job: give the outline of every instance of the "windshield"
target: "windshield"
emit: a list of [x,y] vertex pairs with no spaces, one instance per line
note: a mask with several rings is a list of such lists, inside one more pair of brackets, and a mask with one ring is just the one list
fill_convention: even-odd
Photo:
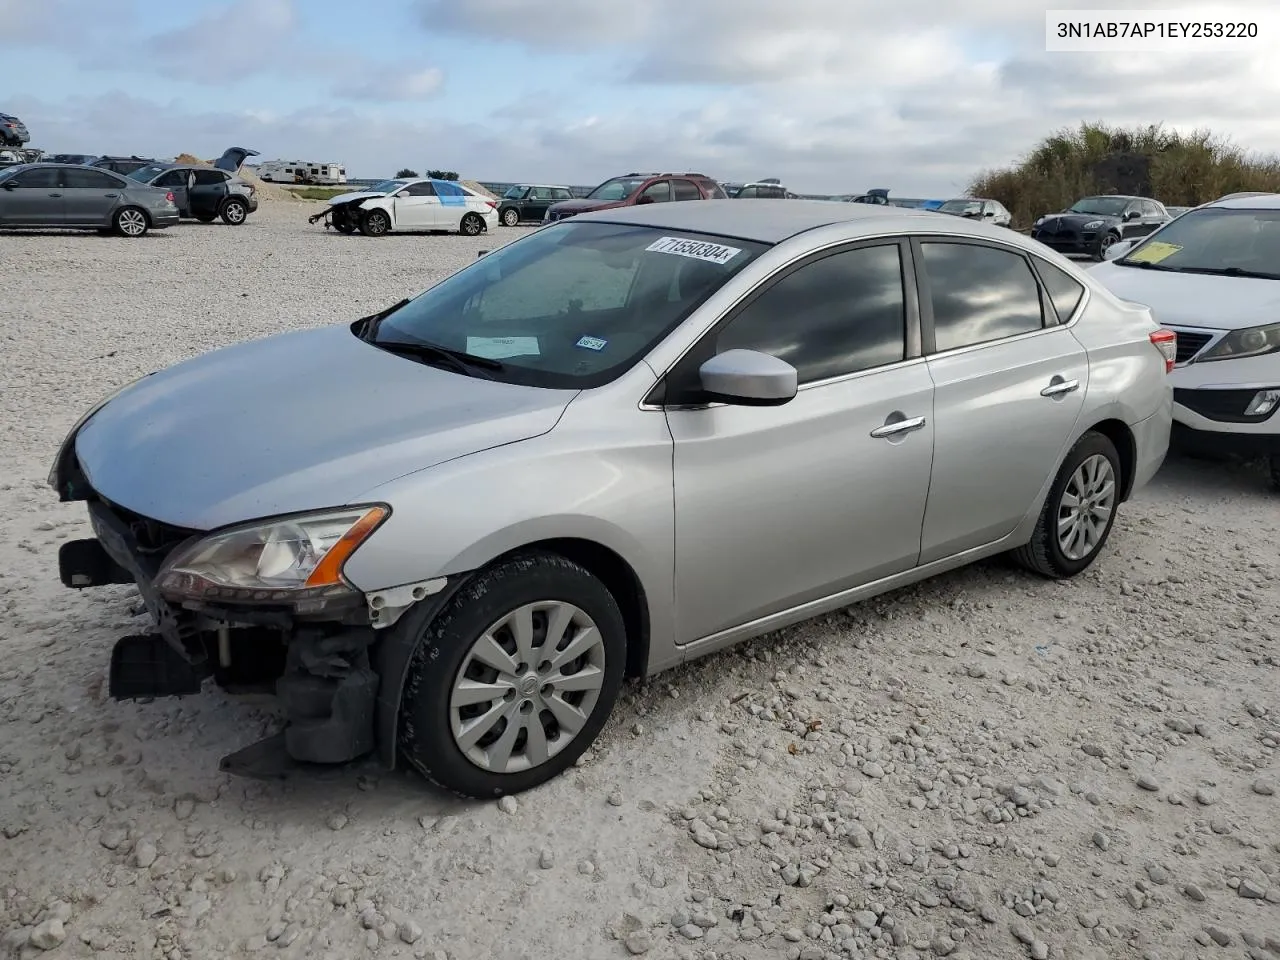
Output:
[[365,188],[360,192],[367,192],[385,194],[391,193],[405,186],[410,181],[397,179],[383,181]]
[[517,185],[509,188],[503,195],[503,199],[518,199],[522,197],[527,188],[522,186]]
[[1153,234],[1116,262],[1128,266],[1146,264],[1178,272],[1260,274],[1269,278],[1280,278],[1280,210],[1207,208],[1187,212]]
[[391,314],[377,327],[375,343],[424,343],[501,361],[502,369],[483,373],[508,382],[555,388],[582,389],[605,384],[633,366],[701,302],[768,247],[763,244],[696,233],[637,226],[569,221],[544,229],[497,249],[436,285]]
[[633,193],[645,182],[647,178],[616,178],[605,182],[592,190],[586,199],[613,201],[626,199]]
[[1130,201],[1128,197],[1088,197],[1078,201],[1069,208],[1068,212],[1114,217],[1122,216]]
[[970,200],[948,200],[940,205],[938,209],[942,211],[955,214],[976,213],[981,213],[981,202]]
[[159,165],[146,165],[127,174],[128,178],[143,182],[148,182],[165,171],[167,167]]

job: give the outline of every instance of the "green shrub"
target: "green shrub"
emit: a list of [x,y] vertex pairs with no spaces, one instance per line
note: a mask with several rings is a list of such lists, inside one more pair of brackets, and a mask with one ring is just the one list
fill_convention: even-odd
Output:
[[1014,167],[980,173],[970,184],[969,195],[1000,200],[1013,214],[1015,227],[1026,229],[1038,216],[1065,209],[1083,195],[1129,193],[1153,197],[1170,206],[1194,206],[1237,191],[1280,191],[1280,157],[1250,155],[1229,141],[1200,130],[1184,134],[1156,125],[1128,129],[1110,127],[1101,123],[1084,123],[1077,129],[1062,129],[1044,140]]

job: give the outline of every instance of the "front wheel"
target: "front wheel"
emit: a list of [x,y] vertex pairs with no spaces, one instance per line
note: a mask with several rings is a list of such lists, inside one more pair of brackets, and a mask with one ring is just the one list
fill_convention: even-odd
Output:
[[225,224],[236,226],[243,224],[248,216],[248,207],[244,201],[233,198],[226,201],[221,208],[220,215]]
[[360,221],[359,228],[361,233],[367,236],[382,236],[388,232],[390,225],[389,217],[384,211],[378,210],[366,212]]
[[517,225],[520,219],[518,211],[514,208],[508,208],[501,214],[501,222],[508,227],[513,227]]
[[468,213],[462,219],[460,223],[460,233],[467,236],[476,236],[483,232],[485,228],[484,220],[477,213]]
[[1119,235],[1109,232],[1102,235],[1099,239],[1095,249],[1093,259],[1100,262],[1104,260],[1107,252],[1114,244],[1120,240]]
[[333,225],[336,230],[343,234],[350,235],[355,233],[357,228],[348,220],[344,218],[340,219],[333,219]]
[[1101,433],[1089,431],[1079,440],[1068,454],[1050,491],[1030,541],[1013,552],[1014,559],[1024,567],[1049,578],[1066,579],[1081,573],[1094,562],[1109,537],[1120,498],[1122,478],[1119,456],[1112,441]]
[[131,238],[138,238],[146,234],[150,226],[146,215],[143,210],[136,207],[125,207],[118,211],[113,218],[113,225],[116,232],[123,236]]
[[527,790],[560,775],[590,746],[608,719],[621,686],[626,654],[625,626],[618,604],[604,585],[586,569],[559,555],[537,551],[516,555],[477,575],[426,628],[410,664],[401,706],[399,749],[411,765],[433,782],[463,797],[491,798]]

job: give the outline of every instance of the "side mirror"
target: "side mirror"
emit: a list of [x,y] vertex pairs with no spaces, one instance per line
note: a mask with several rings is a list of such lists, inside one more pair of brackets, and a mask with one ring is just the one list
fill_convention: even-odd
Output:
[[983,215],[984,218],[995,218],[995,211],[986,211]]
[[1125,221],[1131,221],[1140,218],[1141,214],[1139,211],[1129,211],[1124,214],[1123,219]]
[[1136,240],[1122,240],[1112,244],[1105,253],[1104,259],[1109,261],[1117,259],[1126,255],[1135,245]]
[[734,349],[714,356],[702,364],[699,370],[700,383],[709,400],[735,405],[754,406],[775,406],[787,403],[798,394],[798,372],[792,365],[771,355],[752,350]]

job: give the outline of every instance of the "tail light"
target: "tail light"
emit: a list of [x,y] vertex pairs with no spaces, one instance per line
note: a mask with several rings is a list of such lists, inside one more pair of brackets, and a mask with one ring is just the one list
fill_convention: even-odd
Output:
[[496,209],[498,206],[498,202],[491,200],[486,200],[485,202],[490,209]]
[[173,192],[168,192],[166,195],[166,199],[168,203],[173,204],[177,201]]
[[1160,352],[1164,358],[1166,374],[1171,372],[1175,366],[1177,351],[1177,335],[1175,331],[1163,328],[1150,334],[1150,341]]

